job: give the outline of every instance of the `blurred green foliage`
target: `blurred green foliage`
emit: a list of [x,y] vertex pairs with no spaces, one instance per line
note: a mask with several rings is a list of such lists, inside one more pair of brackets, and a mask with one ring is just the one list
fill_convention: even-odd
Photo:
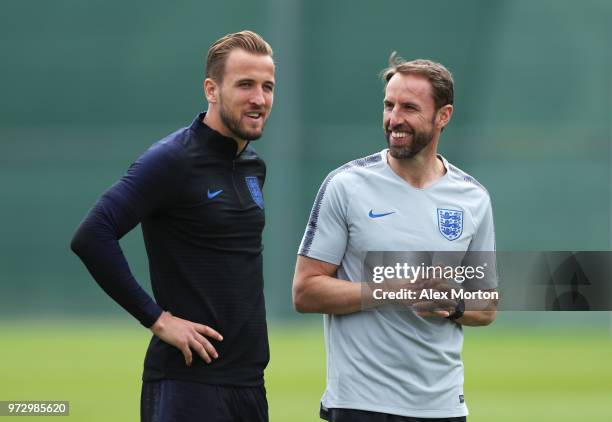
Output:
[[[235,0],[207,3],[191,0],[175,4],[164,2],[97,2],[28,0],[3,2],[0,18],[0,85],[4,101],[0,102],[0,182],[2,235],[0,239],[0,315],[103,314],[118,312],[67,248],[73,231],[94,201],[152,143],[181,126],[188,125],[197,112],[206,108],[201,89],[204,57],[210,43],[226,33],[248,28],[258,31],[274,46],[278,72],[275,106],[264,137],[255,144],[267,162],[265,256],[267,305],[271,319],[291,317],[290,287],[295,255],[318,186],[329,171],[348,161],[385,147],[381,128],[382,85],[377,76],[393,49],[408,58],[425,57],[440,61],[454,72],[456,87],[456,112],[441,141],[441,153],[483,183],[491,193],[496,221],[498,250],[605,250],[610,248],[610,159],[612,97],[612,3],[606,0],[566,1],[551,0],[411,2],[396,0],[382,2],[270,0],[255,3]],[[147,263],[139,229],[125,237],[123,244],[137,279],[148,287]]]

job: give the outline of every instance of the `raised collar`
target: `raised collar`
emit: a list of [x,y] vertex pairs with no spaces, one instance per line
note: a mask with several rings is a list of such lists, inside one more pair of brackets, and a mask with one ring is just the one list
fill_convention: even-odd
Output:
[[202,122],[207,112],[201,112],[196,117],[190,127],[191,130],[196,134],[198,141],[200,141],[206,145],[206,147],[217,153],[221,156],[232,160],[236,157],[237,149],[237,143],[233,138],[227,137],[216,131]]

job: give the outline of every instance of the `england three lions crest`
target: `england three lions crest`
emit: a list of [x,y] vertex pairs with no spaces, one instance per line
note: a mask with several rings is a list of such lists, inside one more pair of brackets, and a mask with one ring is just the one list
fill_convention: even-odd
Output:
[[458,239],[461,235],[463,230],[463,211],[460,210],[444,209],[437,208],[437,212],[439,232],[448,240],[451,241]]

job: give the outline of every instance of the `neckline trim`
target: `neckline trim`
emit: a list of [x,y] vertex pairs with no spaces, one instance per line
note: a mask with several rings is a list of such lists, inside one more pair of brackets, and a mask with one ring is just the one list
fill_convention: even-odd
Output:
[[394,171],[391,167],[388,161],[387,157],[390,149],[386,148],[380,152],[382,160],[386,169],[392,174],[394,178],[413,190],[420,191],[428,191],[434,188],[442,182],[448,180],[450,171],[450,166],[448,162],[441,154],[437,153],[435,156],[441,160],[445,169],[445,174],[438,178],[432,183],[422,188],[416,187],[411,184],[405,180]]

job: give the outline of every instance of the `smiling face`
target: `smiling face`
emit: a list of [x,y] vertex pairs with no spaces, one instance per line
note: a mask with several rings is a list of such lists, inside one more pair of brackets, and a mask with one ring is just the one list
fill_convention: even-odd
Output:
[[208,112],[217,113],[222,127],[218,130],[226,136],[241,140],[255,140],[261,137],[267,119],[272,108],[275,79],[274,80],[275,68],[272,58],[268,55],[250,53],[240,49],[235,49],[229,53],[224,67],[223,80],[219,83],[207,78],[206,94],[211,108]]
[[383,119],[383,127],[391,156],[397,159],[409,159],[415,156],[429,145],[439,134],[442,128],[448,121],[452,112],[452,105],[445,105],[437,111],[433,97],[431,84],[426,77],[415,74],[407,74],[397,73],[391,77],[385,88]]

